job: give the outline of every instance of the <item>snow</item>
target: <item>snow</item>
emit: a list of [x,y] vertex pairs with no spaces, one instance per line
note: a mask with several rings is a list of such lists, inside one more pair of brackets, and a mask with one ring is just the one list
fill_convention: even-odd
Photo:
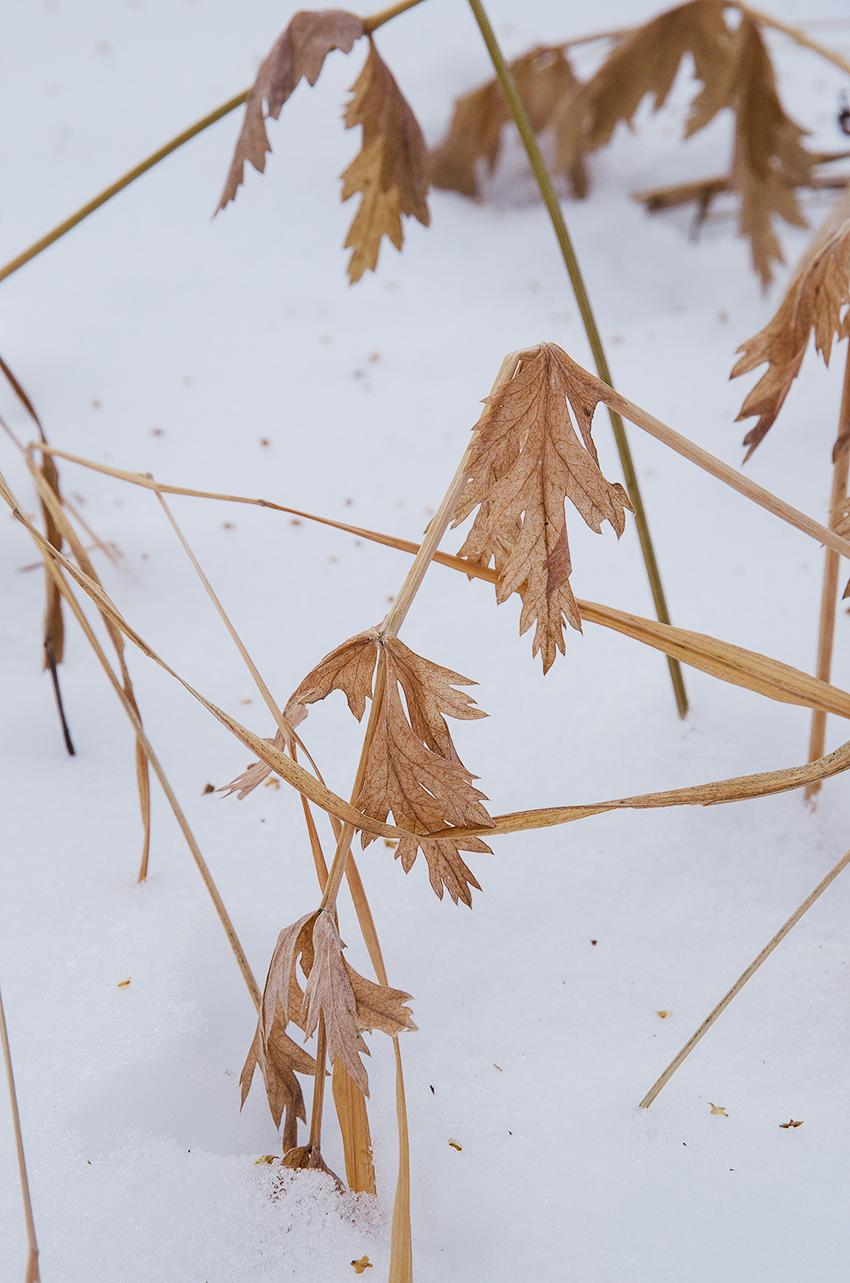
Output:
[[[842,775],[828,782],[813,813],[797,793],[724,807],[612,813],[569,826],[493,839],[494,855],[469,858],[483,886],[471,913],[432,896],[421,858],[407,878],[380,840],[359,858],[392,983],[412,993],[419,1032],[402,1038],[412,1142],[414,1260],[418,1283],[527,1278],[690,1283],[844,1279],[848,1163],[846,968],[850,884],[839,878],[726,1012],[647,1112],[636,1104],[723,993],[848,846],[850,810]],[[340,205],[338,178],[357,146],[338,118],[360,60],[332,55],[315,90],[302,86],[269,129],[274,150],[262,177],[251,170],[235,204],[212,221],[241,113],[207,130],[3,284],[0,350],[35,401],[52,442],[73,453],[179,485],[260,497],[416,540],[439,502],[503,356],[527,343],[552,339],[589,366],[589,351],[550,228],[514,144],[480,205],[435,191],[430,230],[408,221],[403,255],[384,245],[377,273],[348,288],[341,247],[355,204]],[[321,1176],[255,1163],[280,1148],[258,1081],[240,1115],[238,1076],[254,1030],[254,1009],[190,854],[156,784],[150,878],[136,885],[141,842],[130,727],[74,622],[60,678],[78,756],[66,757],[41,656],[42,579],[28,534],[9,518],[0,550],[3,826],[0,967],[45,1282],[337,1283],[364,1254],[385,1279],[397,1150],[391,1046],[375,1034],[369,1068],[379,1199],[340,1197]],[[456,744],[498,812],[661,790],[804,761],[809,715],[685,669],[692,712],[678,721],[662,656],[590,624],[545,679],[517,630],[517,602],[497,608],[490,588],[434,566],[402,632],[414,650],[473,678],[488,720],[457,724]],[[5,262],[169,137],[242,88],[296,6],[216,0],[9,1],[0,61],[0,123],[6,180],[0,255]],[[810,233],[781,227],[788,266],[765,298],[725,206],[692,242],[688,211],[647,217],[631,192],[725,169],[729,121],[681,145],[682,83],[669,107],[595,157],[591,198],[563,201],[620,391],[737,468],[742,427],[732,423],[753,377],[727,382],[736,347],[765,324]],[[629,430],[674,621],[812,669],[823,551],[633,428]],[[175,497],[171,506],[267,682],[282,701],[329,648],[382,617],[409,564],[405,555],[257,508]],[[239,775],[250,755],[167,675],[127,647],[143,718],[260,980],[279,930],[317,904],[315,878],[296,797],[262,787],[242,803],[202,791]],[[272,727],[248,675],[152,495],[60,461],[63,487],[122,558],[97,568],[126,618],[190,684],[264,736]],[[490,74],[467,7],[431,0],[381,30],[376,41],[433,143],[445,127],[452,99]],[[818,519],[825,518],[843,361],[840,348],[828,372],[811,352],[781,417],[746,469],[753,478]],[[569,517],[576,595],[649,616],[652,609],[634,534],[594,536]],[[600,0],[590,17],[545,0],[488,6],[507,52],[649,17],[655,5]],[[823,149],[836,149],[840,71],[778,35],[771,38],[786,105]],[[312,710],[304,731],[331,788],[347,796],[362,732],[337,697]],[[26,1244],[9,1111],[0,1106],[0,1281],[23,1278]],[[850,52],[845,5],[774,0],[773,13]],[[36,493],[11,442],[1,439],[0,468],[29,512]],[[349,903],[339,918],[353,966],[369,971]],[[847,613],[839,611],[833,681],[848,687]],[[10,390],[0,388],[0,413],[23,439],[32,429]],[[603,414],[594,428],[605,475],[620,475]],[[343,1154],[329,1113],[325,1157],[339,1171]],[[831,198],[808,195],[803,206],[816,225]],[[831,717],[828,748],[844,737]]]

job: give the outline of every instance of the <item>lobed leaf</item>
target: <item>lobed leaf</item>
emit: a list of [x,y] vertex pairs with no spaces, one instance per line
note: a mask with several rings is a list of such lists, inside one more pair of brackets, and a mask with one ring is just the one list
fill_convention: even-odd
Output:
[[769,368],[745,399],[736,421],[758,416],[758,422],[744,438],[748,458],[772,426],[799,371],[812,333],[816,348],[828,366],[833,341],[850,335],[850,314],[846,310],[850,301],[850,195],[849,191],[841,197],[813,239],[796,270],[778,310],[765,328],[738,348],[743,354],[734,367],[730,377],[739,377],[767,361]]
[[[620,536],[625,526],[625,512],[633,509],[622,485],[606,481],[600,469],[589,426],[594,412],[606,389],[554,344],[543,344],[519,354],[511,375],[485,401],[485,410],[474,429],[467,486],[458,506],[454,526],[478,509],[475,521],[459,555],[486,567],[493,559],[499,578],[495,591],[500,604],[514,591],[522,592],[521,634],[536,622],[532,654],[542,653],[544,673],[552,666],[557,649],[564,653],[563,620],[581,631],[581,617],[569,583],[571,568],[564,504],[567,497],[597,534],[606,519]],[[570,407],[581,435],[580,441],[570,417]]]
[[[452,688],[458,684],[469,684],[469,680],[416,655],[396,637],[383,638],[384,658],[382,685],[376,696],[380,701],[376,730],[368,750],[364,780],[356,805],[367,815],[384,820],[391,811],[398,826],[416,837],[405,836],[395,852],[406,872],[412,867],[420,847],[427,861],[432,887],[441,899],[445,887],[456,904],[460,900],[471,906],[471,886],[481,889],[460,855],[460,850],[489,853],[489,849],[479,838],[455,838],[447,826],[490,825],[490,818],[482,803],[484,795],[471,784],[474,777],[460,761],[445,722],[445,715],[467,719],[483,716],[466,695]],[[431,832],[441,830],[439,840],[430,839]]]
[[417,120],[376,48],[370,35],[368,58],[352,89],[354,95],[343,118],[347,128],[362,126],[361,150],[343,174],[342,201],[360,192],[362,199],[344,245],[353,250],[348,267],[349,280],[354,284],[365,271],[375,269],[382,237],[386,235],[399,251],[403,243],[401,215],[414,216],[426,227],[430,221],[426,197],[428,188],[427,148]]
[[348,54],[357,39],[364,34],[363,20],[355,15],[341,10],[297,12],[261,65],[247,100],[245,117],[236,145],[232,163],[218,209],[223,209],[236,195],[239,186],[243,181],[244,165],[247,160],[260,172],[264,171],[266,154],[272,151],[264,121],[269,117],[276,119],[302,77],[312,86],[316,83],[328,53],[337,48]]

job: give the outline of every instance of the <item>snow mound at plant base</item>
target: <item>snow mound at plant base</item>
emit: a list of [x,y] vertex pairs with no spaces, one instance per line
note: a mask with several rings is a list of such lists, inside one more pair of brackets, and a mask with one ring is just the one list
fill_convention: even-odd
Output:
[[56,1155],[51,1189],[43,1178],[40,1223],[50,1247],[40,1258],[44,1278],[62,1278],[65,1283],[113,1279],[131,1283],[239,1283],[248,1277],[261,1283],[319,1279],[331,1283],[354,1278],[351,1262],[367,1255],[378,1275],[387,1268],[389,1231],[373,1197],[337,1193],[329,1177],[315,1171],[290,1172],[275,1164],[256,1163],[256,1155],[225,1156],[200,1150],[186,1151],[172,1137],[130,1131],[109,1155],[89,1161],[82,1152],[68,1147]]

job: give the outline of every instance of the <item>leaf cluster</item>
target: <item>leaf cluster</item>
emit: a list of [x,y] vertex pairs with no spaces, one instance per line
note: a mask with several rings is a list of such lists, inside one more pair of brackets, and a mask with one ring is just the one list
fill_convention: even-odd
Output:
[[[732,164],[722,189],[736,192],[740,203],[739,232],[750,240],[753,265],[765,286],[772,280],[773,264],[783,259],[772,221],[778,216],[795,225],[805,225],[794,188],[811,183],[816,157],[800,143],[805,131],[786,114],[779,98],[773,68],[757,16],[743,11],[736,27],[728,25],[725,0],[692,0],[619,37],[596,73],[583,83],[578,80],[561,45],[535,49],[510,65],[535,132],[551,131],[555,141],[555,171],[566,175],[576,196],[585,197],[590,185],[587,157],[609,143],[618,125],[631,125],[642,101],[651,94],[653,112],[664,106],[685,56],[690,56],[699,88],[691,103],[685,126],[686,139],[704,128],[724,109],[731,109],[735,119]],[[446,138],[433,154],[433,184],[470,195],[479,195],[478,169],[482,162],[492,171],[498,158],[501,135],[509,116],[498,81],[494,80],[458,100]]]

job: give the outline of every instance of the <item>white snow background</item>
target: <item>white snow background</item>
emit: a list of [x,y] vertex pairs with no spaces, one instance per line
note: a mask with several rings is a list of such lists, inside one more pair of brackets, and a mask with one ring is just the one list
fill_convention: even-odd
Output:
[[[508,1280],[770,1283],[846,1279],[849,879],[839,879],[749,984],[647,1112],[636,1103],[718,999],[850,843],[846,776],[828,781],[813,814],[798,793],[721,807],[609,814],[564,827],[493,839],[493,855],[469,857],[483,888],[471,912],[432,895],[421,856],[407,878],[380,839],[360,859],[392,983],[412,993],[418,1032],[402,1038],[411,1125],[415,1272],[420,1283],[501,1283]],[[515,141],[481,203],[434,191],[430,230],[408,220],[402,255],[384,243],[377,272],[349,288],[341,245],[357,203],[339,204],[339,177],[360,143],[339,117],[364,55],[331,55],[315,90],[302,84],[269,131],[273,147],[264,176],[251,170],[234,206],[212,220],[242,115],[237,111],[170,157],[1,286],[0,350],[33,398],[54,445],[174,484],[252,495],[415,539],[442,496],[505,352],[552,340],[588,366],[591,359],[552,232]],[[45,1283],[335,1283],[355,1277],[350,1261],[365,1254],[385,1279],[397,1149],[391,1045],[377,1033],[369,1066],[379,1200],[338,1196],[322,1176],[254,1165],[280,1147],[258,1079],[240,1115],[238,1076],[254,1030],[255,1012],[203,884],[156,783],[150,878],[136,885],[141,838],[130,726],[73,620],[61,680],[77,756],[66,756],[41,655],[42,574],[26,531],[6,516],[0,543],[2,762],[0,965]],[[804,762],[810,715],[685,669],[692,711],[678,721],[663,656],[591,624],[545,678],[517,630],[518,600],[497,609],[491,587],[434,566],[402,632],[412,649],[479,681],[472,693],[491,717],[451,729],[496,812],[630,795]],[[6,0],[0,74],[3,175],[0,258],[8,260],[143,157],[246,85],[296,6],[267,0]],[[591,198],[563,202],[620,391],[735,467],[742,458],[737,410],[754,377],[727,382],[736,348],[766,323],[811,233],[781,225],[788,266],[763,297],[729,205],[720,203],[695,243],[689,209],[649,218],[633,191],[725,171],[732,132],[726,117],[683,146],[684,76],[669,104],[593,158]],[[632,428],[629,432],[675,623],[813,668],[823,549]],[[276,697],[282,701],[327,650],[382,617],[409,564],[405,555],[269,511],[183,498],[172,508]],[[264,787],[242,803],[202,791],[239,775],[251,756],[167,675],[127,648],[145,727],[181,800],[260,982],[278,931],[317,904],[317,886],[296,796]],[[264,736],[274,730],[244,667],[151,494],[61,462],[62,486],[122,559],[97,567],[126,618],[188,681]],[[433,144],[446,128],[453,99],[491,75],[479,32],[462,0],[430,0],[379,31],[376,41]],[[828,371],[812,352],[779,420],[746,469],[753,478],[820,520],[826,517],[844,351]],[[491,0],[492,19],[508,53],[652,16],[654,4]],[[634,531],[594,536],[569,512],[575,594],[646,615],[653,613]],[[786,106],[825,150],[847,145],[834,122],[846,76],[777,33],[769,37]],[[303,731],[331,787],[347,796],[362,733],[338,696],[313,708]],[[0,1106],[0,1280],[23,1278],[26,1239],[8,1107]],[[850,29],[843,0],[771,0],[771,11],[848,53]],[[0,466],[29,512],[36,496],[11,443],[0,437]],[[840,609],[833,681],[850,685],[847,610]],[[9,388],[0,388],[0,414],[27,440],[33,429]],[[594,427],[605,475],[620,476],[604,412]],[[352,963],[369,972],[349,903],[340,921]],[[330,1109],[325,1156],[340,1171],[343,1156]],[[803,197],[813,227],[827,214],[830,195]],[[847,734],[831,717],[828,748]],[[586,74],[597,53],[575,55]]]

